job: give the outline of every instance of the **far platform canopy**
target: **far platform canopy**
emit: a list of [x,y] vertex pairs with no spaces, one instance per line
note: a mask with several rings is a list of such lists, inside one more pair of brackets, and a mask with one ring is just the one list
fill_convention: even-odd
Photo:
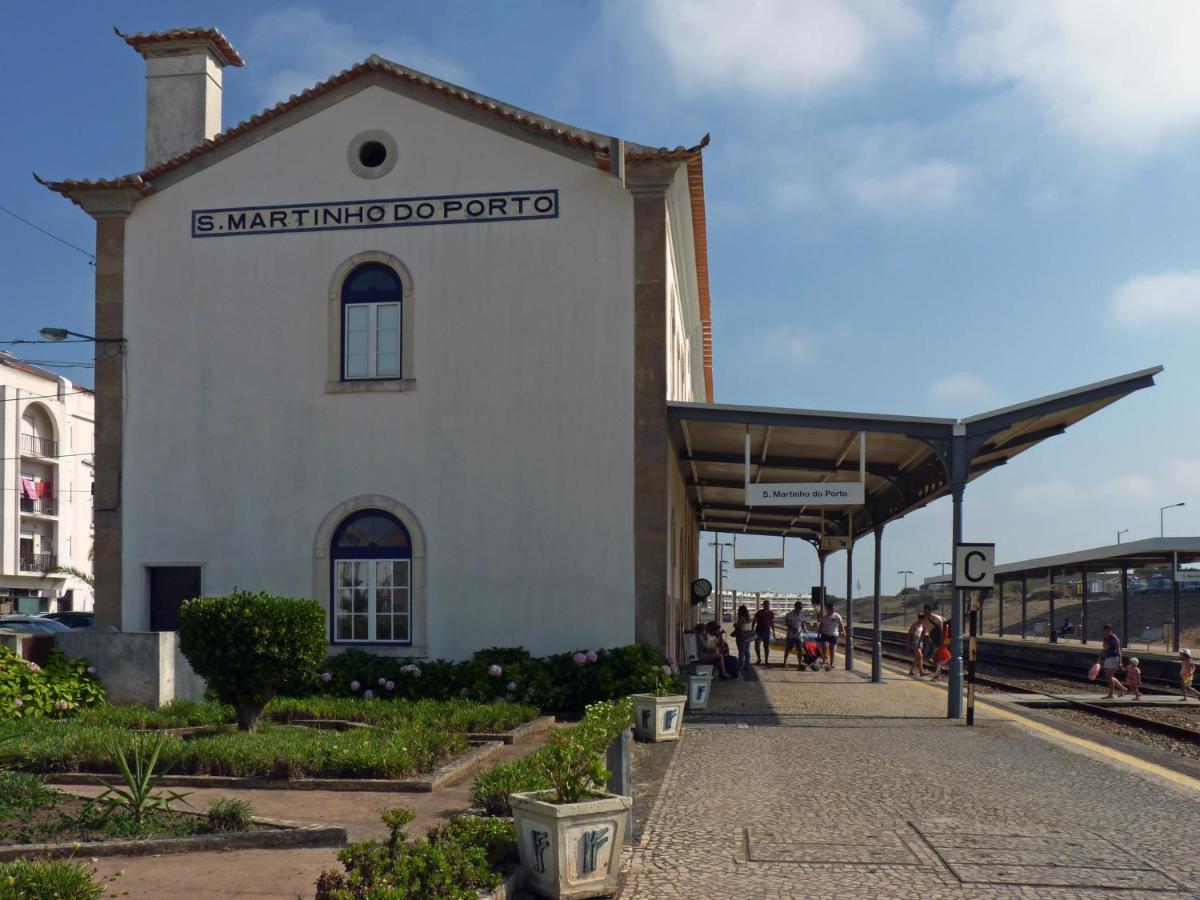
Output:
[[[668,413],[701,529],[716,532],[795,537],[819,544],[820,538],[856,538],[948,494],[951,488],[952,459],[965,459],[965,481],[970,481],[1135,391],[1152,386],[1161,365],[964,419],[955,419],[674,402],[668,404]],[[746,506],[746,483],[858,481],[860,435],[865,435],[865,502],[856,506]],[[750,466],[745,459],[747,433],[750,439]]]

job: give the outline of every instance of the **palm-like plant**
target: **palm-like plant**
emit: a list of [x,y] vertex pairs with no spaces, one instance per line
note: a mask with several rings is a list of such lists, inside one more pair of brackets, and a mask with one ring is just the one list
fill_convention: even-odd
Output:
[[109,743],[108,750],[118,768],[122,785],[113,785],[93,776],[93,780],[107,788],[87,805],[88,810],[96,805],[104,805],[101,821],[116,811],[128,812],[136,828],[141,828],[147,814],[155,812],[169,812],[171,802],[179,801],[189,806],[185,798],[190,794],[175,791],[157,792],[158,785],[169,769],[155,772],[159,759],[168,739],[161,733],[150,735],[135,735],[130,746],[133,763],[132,768],[126,758],[125,749],[118,740]]

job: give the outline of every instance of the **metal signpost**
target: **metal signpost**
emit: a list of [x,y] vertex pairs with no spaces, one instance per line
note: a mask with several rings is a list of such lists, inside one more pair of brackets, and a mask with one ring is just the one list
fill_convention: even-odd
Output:
[[954,549],[954,587],[956,591],[970,591],[968,648],[967,665],[967,693],[966,724],[971,727],[974,723],[974,706],[976,675],[978,620],[982,590],[994,587],[995,543],[957,543]]

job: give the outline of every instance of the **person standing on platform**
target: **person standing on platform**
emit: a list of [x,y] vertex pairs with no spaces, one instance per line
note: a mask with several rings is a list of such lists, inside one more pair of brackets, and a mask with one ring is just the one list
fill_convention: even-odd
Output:
[[1142,674],[1139,659],[1135,657],[1130,657],[1127,661],[1125,672],[1125,683],[1128,690],[1132,691],[1134,695],[1133,700],[1141,700],[1141,688]]
[[1102,649],[1099,661],[1108,686],[1108,691],[1104,699],[1114,699],[1117,690],[1125,693],[1125,687],[1116,679],[1121,660],[1121,645],[1120,640],[1111,625],[1105,624],[1103,628]]
[[944,664],[937,663],[937,653],[944,641],[946,629],[945,619],[939,614],[934,612],[931,604],[925,604],[922,611],[926,621],[926,632],[929,643],[929,651],[926,655],[931,655],[935,667],[931,681],[937,681],[941,680]]
[[804,627],[802,601],[796,601],[793,610],[785,616],[786,633],[783,665],[786,669],[788,656],[793,648],[796,652],[798,669],[803,669],[803,642],[802,635]]
[[1180,667],[1181,699],[1185,702],[1191,695],[1200,699],[1200,692],[1192,686],[1196,667],[1191,651],[1185,648],[1180,651]]
[[769,665],[769,654],[774,627],[774,615],[768,600],[764,600],[760,609],[756,611],[752,624],[755,635],[754,645],[757,665]]
[[825,670],[831,671],[834,664],[838,639],[846,635],[844,620],[836,610],[833,602],[826,602],[825,611],[818,624],[818,640],[822,653],[822,657],[826,657]]
[[908,636],[908,645],[912,654],[909,675],[924,676],[924,636],[926,625],[925,614],[920,614],[909,629]]
[[751,615],[746,605],[740,605],[738,610],[734,626],[734,632],[738,654],[739,670],[744,673],[748,672],[750,665],[750,650],[754,637],[754,631]]

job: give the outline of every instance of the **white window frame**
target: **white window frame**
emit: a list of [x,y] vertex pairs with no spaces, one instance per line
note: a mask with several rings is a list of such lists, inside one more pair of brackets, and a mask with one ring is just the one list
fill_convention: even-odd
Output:
[[[410,559],[364,558],[334,559],[333,588],[333,640],[337,643],[374,643],[411,644],[413,634],[412,563]],[[359,588],[342,588],[340,578],[342,565],[367,564],[367,635],[366,639],[343,635],[339,632],[341,611],[341,591],[353,591]],[[385,563],[393,565],[393,591],[403,591],[403,606],[398,610],[394,599],[390,614],[393,618],[398,615],[403,615],[407,624],[407,635],[402,638],[379,638],[377,633],[378,601],[378,565]],[[403,567],[403,578],[398,580],[395,576],[398,565]],[[364,614],[351,611],[352,625],[354,616]]]
[[[342,323],[343,343],[342,356],[343,378],[348,381],[401,378],[403,363],[403,301],[388,301],[376,303],[347,303],[343,305],[343,319]],[[351,310],[366,309],[368,317],[367,340],[367,374],[351,374],[349,370],[350,346],[350,334],[349,321]],[[378,325],[380,312],[386,308],[396,309],[395,348],[380,348],[379,343],[379,329]],[[379,357],[386,354],[395,356],[396,364],[392,371],[380,375],[379,368]]]

